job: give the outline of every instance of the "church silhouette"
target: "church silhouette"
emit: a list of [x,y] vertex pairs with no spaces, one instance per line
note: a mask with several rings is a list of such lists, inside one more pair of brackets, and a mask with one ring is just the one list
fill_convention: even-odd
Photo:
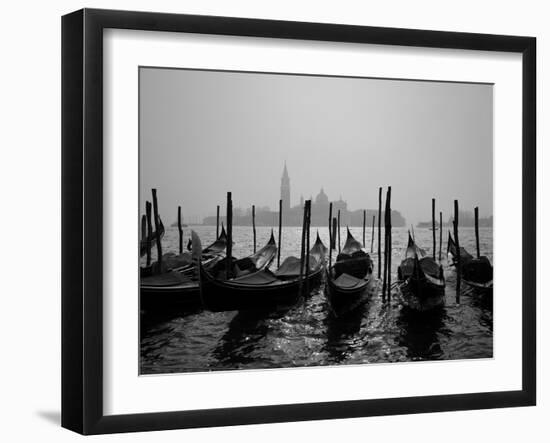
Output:
[[[304,202],[304,197],[301,195],[299,204],[292,206],[291,201],[291,182],[286,163],[281,177],[280,194],[283,211],[283,226],[302,226]],[[328,226],[330,200],[322,187],[316,197],[312,198],[311,213],[311,226]],[[337,217],[340,210],[341,226],[363,226],[363,209],[350,211],[346,202],[340,196],[338,200],[333,201],[333,217]],[[266,208],[256,208],[256,226],[278,226],[278,211],[273,211]],[[251,209],[233,211],[233,226],[248,226],[252,224]],[[405,220],[398,211],[392,209],[392,226],[401,227],[405,226]],[[372,222],[372,217],[377,215],[378,209],[367,209],[366,220],[368,227]],[[203,224],[208,225],[216,225],[216,216],[209,216],[204,219]],[[220,220],[225,221],[225,217],[220,217]],[[384,220],[384,212],[382,212],[382,220]]]

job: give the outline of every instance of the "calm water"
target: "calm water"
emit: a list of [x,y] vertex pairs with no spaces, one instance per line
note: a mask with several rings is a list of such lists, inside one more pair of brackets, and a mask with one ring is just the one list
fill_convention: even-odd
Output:
[[[322,285],[314,290],[311,296],[287,311],[267,314],[248,314],[236,312],[213,313],[205,311],[156,315],[141,313],[141,372],[145,374],[238,369],[249,369],[407,361],[482,358],[493,357],[493,321],[492,302],[474,294],[462,293],[460,305],[456,303],[455,272],[447,263],[446,252],[447,229],[444,227],[442,255],[447,284],[446,293],[446,307],[436,314],[426,315],[412,314],[400,304],[398,289],[393,291],[391,304],[382,304],[380,295],[376,295],[353,315],[340,319],[330,317]],[[234,243],[233,256],[242,257],[252,253],[252,228],[235,226],[233,234]],[[396,279],[397,268],[403,256],[407,241],[407,228],[393,228],[392,281]],[[299,255],[301,228],[284,228],[281,261],[288,255]],[[483,227],[480,231],[480,251],[492,260],[492,229]],[[475,252],[474,228],[461,228],[459,243],[472,253]],[[176,252],[178,243],[177,228],[168,228],[163,241],[164,250]],[[429,229],[415,229],[417,243],[431,253],[432,233]],[[205,246],[214,240],[216,227],[194,226]],[[258,248],[266,243],[270,234],[270,228],[257,228]],[[328,246],[328,229],[320,227],[319,232],[324,243]],[[350,228],[357,240],[362,240],[362,228]],[[366,245],[370,252],[370,232],[367,228]],[[377,251],[372,254],[377,276]],[[191,228],[184,228],[184,239],[189,237]],[[312,227],[312,245],[317,230]],[[342,245],[345,239],[345,230],[342,228]],[[439,248],[439,230],[437,240]]]

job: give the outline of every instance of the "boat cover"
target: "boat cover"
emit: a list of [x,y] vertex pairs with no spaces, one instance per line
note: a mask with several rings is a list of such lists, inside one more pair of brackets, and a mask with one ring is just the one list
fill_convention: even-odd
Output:
[[[430,257],[424,257],[419,260],[420,267],[425,274],[430,275],[434,277],[439,277],[440,272],[440,268],[438,264]],[[414,258],[409,257],[402,261],[400,266],[403,279],[413,274],[414,268]]]
[[177,255],[173,253],[168,253],[163,255],[163,263],[168,269],[172,269],[187,266],[192,264],[192,254],[189,252],[184,252],[184,253]]
[[265,270],[263,271],[255,272],[255,273],[236,278],[231,281],[236,283],[250,285],[264,285],[272,283],[279,281],[270,271]]
[[189,279],[178,272],[171,271],[166,273],[145,277],[141,279],[141,286],[156,286],[158,287],[171,286],[190,281]]
[[338,278],[334,280],[334,284],[342,288],[349,289],[353,288],[359,285],[364,283],[365,281],[364,279],[360,279],[345,273],[342,273]]
[[[291,256],[285,259],[281,265],[274,274],[275,276],[280,277],[297,277],[300,275],[301,259]],[[318,260],[313,256],[309,256],[309,264],[310,272],[315,271],[318,267]]]

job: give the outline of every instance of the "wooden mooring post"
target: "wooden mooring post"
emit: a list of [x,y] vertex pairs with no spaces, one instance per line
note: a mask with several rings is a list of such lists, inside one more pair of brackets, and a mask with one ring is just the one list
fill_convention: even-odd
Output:
[[147,219],[146,215],[142,215],[141,220],[141,235],[140,240],[144,242],[146,241],[147,233]]
[[387,249],[388,253],[387,282],[387,301],[389,302],[391,299],[391,280],[392,246],[392,232],[391,209],[391,186],[389,186],[387,193],[386,207],[387,215],[387,235],[388,239],[387,241],[388,245]]
[[381,277],[381,222],[382,200],[382,187],[380,187],[379,190],[379,197],[378,218],[378,279],[382,278]]
[[336,246],[337,228],[337,218],[335,217],[333,217],[332,222],[332,249],[335,250],[336,250]]
[[159,234],[160,232],[160,220],[158,210],[157,190],[152,188],[153,208],[153,214],[154,218],[155,232],[157,251],[157,260],[158,268],[157,270],[160,274],[162,271],[162,244],[161,239]]
[[440,210],[439,217],[439,231],[440,229],[439,236],[439,262],[441,262],[442,256],[442,249],[443,233],[442,214],[442,213]]
[[363,210],[363,241],[362,243],[363,247],[366,247],[366,239],[365,235],[366,231],[366,210]]
[[153,233],[152,226],[152,206],[150,201],[146,201],[146,212],[147,226],[146,249],[147,258],[146,260],[147,266],[151,266],[152,256],[151,250],[152,248],[152,237]]
[[307,200],[304,205],[303,212],[303,218],[302,231],[301,242],[300,265],[300,278],[299,293],[302,294],[305,259],[306,235],[307,223],[307,209],[308,205]]
[[432,230],[433,246],[432,250],[433,254],[432,253],[434,261],[436,260],[436,245],[437,247],[436,240],[436,232],[435,211],[435,198],[432,198]]
[[282,245],[282,200],[279,200],[279,218],[278,223],[279,221],[278,232],[278,242],[277,261],[277,267],[281,266],[280,265],[280,261]]
[[309,267],[310,261],[310,236],[311,214],[311,200],[309,200],[308,203],[306,231],[306,248],[305,255],[306,253],[305,266],[305,294],[309,294],[309,281],[310,265]]
[[477,259],[480,259],[480,253],[479,232],[479,208],[475,206],[474,210],[475,218],[475,229],[476,247]]
[[253,253],[256,253],[256,234],[255,215],[255,205],[252,205],[252,218],[253,236]]
[[338,234],[337,232],[338,238],[338,253],[342,252],[341,251],[341,222],[340,215],[341,217],[341,212],[342,211],[338,210],[337,218],[338,224]]
[[226,219],[227,230],[226,257],[226,279],[230,279],[232,276],[232,240],[232,193],[227,191]]
[[178,206],[178,223],[179,243],[179,254],[183,254],[183,232],[182,223],[181,210],[181,206]]
[[387,229],[388,223],[387,216],[388,218],[387,204],[388,206],[387,198],[386,194],[386,201],[384,215],[384,254],[383,273],[382,277],[383,281],[382,290],[382,299],[384,303],[386,300],[387,278],[388,254],[388,242]]
[[332,254],[333,244],[332,231],[331,227],[332,221],[333,203],[331,202],[330,202],[329,207],[328,232],[329,230],[329,268],[331,267],[332,263]]
[[461,258],[459,238],[458,232],[459,220],[459,211],[458,200],[454,200],[454,217],[453,224],[454,236],[457,254],[456,255],[457,259],[456,264],[456,303],[460,303],[461,277]]

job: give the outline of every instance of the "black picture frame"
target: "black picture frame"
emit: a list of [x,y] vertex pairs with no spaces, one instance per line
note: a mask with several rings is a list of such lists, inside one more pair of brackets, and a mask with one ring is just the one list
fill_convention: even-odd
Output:
[[[83,9],[64,16],[62,20],[62,426],[83,434],[93,434],[296,421],[524,406],[536,405],[536,38],[528,37],[385,28],[207,16]],[[522,390],[512,391],[297,404],[105,416],[103,410],[102,266],[103,262],[102,160],[103,156],[103,30],[108,28],[276,38],[408,46],[522,53],[522,155],[523,159],[522,222]]]

